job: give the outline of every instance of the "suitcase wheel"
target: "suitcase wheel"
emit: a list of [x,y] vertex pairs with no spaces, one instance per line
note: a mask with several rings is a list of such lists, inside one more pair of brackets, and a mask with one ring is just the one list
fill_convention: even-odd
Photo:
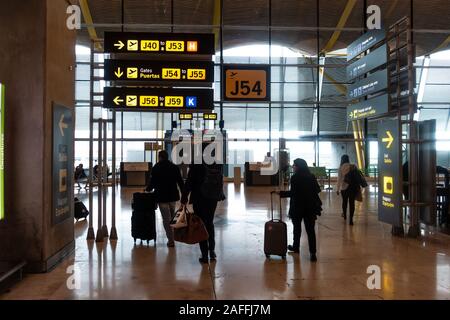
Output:
[[149,244],[149,240],[147,240],[147,247]]
[[136,238],[134,238],[134,244],[136,244]]
[[266,258],[269,259],[270,259],[270,255],[266,254]]
[[286,260],[286,256],[282,256],[282,259],[285,260]]

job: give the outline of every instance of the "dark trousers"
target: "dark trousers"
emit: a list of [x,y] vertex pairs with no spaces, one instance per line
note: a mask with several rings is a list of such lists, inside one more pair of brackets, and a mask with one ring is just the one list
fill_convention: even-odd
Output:
[[305,227],[307,233],[308,239],[309,250],[311,254],[316,254],[316,246],[315,223],[315,216],[296,216],[292,217],[292,221],[294,228],[294,235],[293,248],[300,248],[300,241],[302,229],[301,228],[301,223],[303,219]]
[[215,250],[215,237],[214,218],[215,212],[217,205],[217,201],[209,199],[204,198],[198,199],[198,201],[194,201],[193,205],[194,213],[201,218],[205,226],[209,236],[208,240],[199,243],[201,252],[203,257],[208,257],[208,251]]
[[352,220],[354,215],[355,209],[355,202],[356,192],[353,191],[349,189],[345,190],[344,189],[341,193],[343,202],[342,203],[342,208],[344,216],[346,216],[347,212],[347,207],[349,203],[350,215],[350,220]]

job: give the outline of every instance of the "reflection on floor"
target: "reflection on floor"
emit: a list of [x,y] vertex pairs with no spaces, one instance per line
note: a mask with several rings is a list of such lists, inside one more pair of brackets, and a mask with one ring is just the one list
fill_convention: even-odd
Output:
[[[4,294],[0,299],[450,299],[450,238],[446,235],[427,233],[419,240],[391,236],[389,226],[377,221],[375,191],[371,191],[362,204],[358,204],[354,227],[346,225],[341,217],[339,199],[334,192],[321,192],[326,212],[319,218],[317,227],[318,243],[318,263],[310,263],[306,238],[302,239],[301,254],[290,254],[285,261],[278,258],[267,260],[262,250],[264,222],[269,218],[270,200],[269,196],[270,188],[260,187],[248,188],[227,184],[227,201],[220,203],[216,216],[217,262],[206,266],[198,263],[199,247],[177,243],[176,249],[168,249],[158,211],[158,235],[157,246],[134,245],[130,233],[130,198],[135,189],[118,190],[118,226],[119,240],[115,242],[94,243],[86,242],[87,222],[76,223],[76,253],[48,274],[28,275],[8,293]],[[381,267],[381,290],[367,288],[367,269],[371,264]],[[73,290],[69,289],[74,280],[71,273],[71,264],[79,277],[80,287]],[[80,194],[80,198],[87,203],[86,195]],[[289,238],[293,227],[288,222]]]

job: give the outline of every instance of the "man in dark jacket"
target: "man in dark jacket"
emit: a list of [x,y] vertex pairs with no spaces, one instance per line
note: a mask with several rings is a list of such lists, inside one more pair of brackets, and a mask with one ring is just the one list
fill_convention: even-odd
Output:
[[212,261],[216,260],[215,245],[215,238],[214,217],[218,202],[225,199],[223,191],[223,169],[222,165],[216,164],[209,165],[203,164],[194,164],[189,167],[189,171],[182,197],[181,203],[186,205],[189,198],[189,203],[193,205],[194,213],[201,218],[209,235],[208,240],[199,243],[202,256],[198,259],[202,263],[209,263],[208,256]]
[[170,225],[171,220],[175,217],[176,203],[180,198],[180,192],[178,188],[182,191],[184,187],[184,183],[179,169],[176,165],[169,161],[167,151],[163,150],[158,153],[159,161],[152,170],[150,180],[146,190],[149,192],[154,190],[156,198],[162,217],[164,226],[168,240],[167,246],[172,247],[174,246],[174,240],[173,231]]
[[305,227],[308,237],[308,241],[310,253],[311,261],[317,261],[316,252],[316,247],[315,224],[316,216],[321,214],[321,201],[318,195],[321,190],[319,185],[314,175],[311,174],[305,160],[301,159],[296,159],[293,166],[295,172],[291,179],[291,187],[289,191],[280,191],[280,197],[291,197],[290,202],[289,217],[291,218],[294,228],[294,237],[293,245],[288,246],[289,251],[298,253],[300,248],[301,228],[301,222],[304,221]]

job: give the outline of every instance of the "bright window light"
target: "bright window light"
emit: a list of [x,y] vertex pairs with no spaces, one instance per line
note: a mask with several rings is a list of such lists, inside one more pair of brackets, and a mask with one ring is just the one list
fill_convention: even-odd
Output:
[[[240,46],[224,50],[223,52],[224,56],[231,57],[240,57],[244,56],[259,57],[269,57],[269,45],[247,45],[245,46]],[[306,55],[295,51],[289,48],[283,46],[275,45],[271,45],[271,56],[275,58],[278,57],[302,57]]]

